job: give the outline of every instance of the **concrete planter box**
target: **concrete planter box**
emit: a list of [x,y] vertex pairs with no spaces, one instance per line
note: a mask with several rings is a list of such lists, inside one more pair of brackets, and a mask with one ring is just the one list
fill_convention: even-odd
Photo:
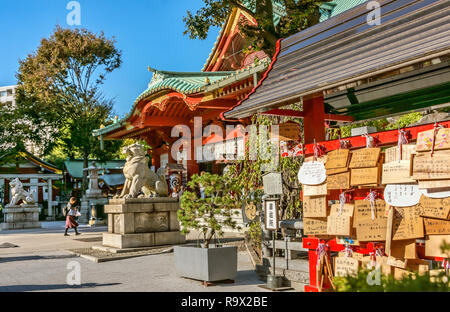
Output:
[[207,282],[221,281],[226,280],[235,280],[237,275],[237,252],[238,250],[236,246],[212,248],[201,248],[193,246],[175,246],[174,251],[175,263],[176,271],[179,276]]

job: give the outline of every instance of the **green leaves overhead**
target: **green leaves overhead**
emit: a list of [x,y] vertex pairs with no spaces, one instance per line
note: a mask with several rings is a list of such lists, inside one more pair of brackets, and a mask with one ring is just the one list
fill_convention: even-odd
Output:
[[[186,26],[184,34],[189,35],[191,39],[206,39],[209,31],[211,27],[221,27],[226,21],[229,15],[235,7],[251,15],[257,21],[257,26],[253,26],[247,23],[240,26],[240,31],[246,39],[248,44],[255,50],[264,50],[270,57],[274,54],[277,40],[296,33],[319,22],[321,14],[319,8],[322,3],[332,1],[330,0],[321,1],[315,0],[279,0],[275,1],[271,0],[204,0],[204,6],[195,13],[188,11],[183,20]],[[278,24],[274,14],[274,7],[275,3],[282,6],[285,12]]]
[[44,127],[53,131],[46,131],[49,135],[43,143],[46,152],[50,153],[55,147],[63,148],[66,155],[73,157],[80,157],[84,159],[87,166],[87,159],[91,157],[103,160],[116,151],[120,146],[120,142],[107,142],[105,151],[100,150],[98,140],[92,136],[92,131],[108,123],[112,112],[113,103],[102,94],[100,87],[108,74],[121,66],[121,52],[115,48],[115,40],[106,38],[103,33],[95,34],[85,29],[65,29],[58,26],[50,37],[42,39],[40,45],[37,50],[19,63],[17,99],[17,105],[21,118],[29,120],[37,128],[35,134]]

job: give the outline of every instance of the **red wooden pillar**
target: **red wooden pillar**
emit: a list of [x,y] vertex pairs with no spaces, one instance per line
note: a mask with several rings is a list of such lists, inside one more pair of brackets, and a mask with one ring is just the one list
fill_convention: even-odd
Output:
[[151,154],[152,160],[152,166],[154,166],[156,172],[160,167],[160,156],[161,154],[160,149],[158,149],[152,148]]
[[303,101],[304,121],[304,130],[305,144],[310,144],[315,142],[313,141],[320,142],[325,141],[325,117],[324,102],[324,98],[322,93],[318,94],[315,94],[309,97],[304,97]]
[[188,178],[189,180],[191,176],[199,173],[199,165],[196,159],[196,152],[195,148],[194,139],[191,139],[190,148],[191,148],[191,152],[190,159],[188,156],[187,165],[187,170]]

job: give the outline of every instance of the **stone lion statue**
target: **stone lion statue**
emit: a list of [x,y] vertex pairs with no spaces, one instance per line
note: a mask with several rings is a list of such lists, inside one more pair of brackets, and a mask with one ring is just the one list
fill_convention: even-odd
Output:
[[149,160],[146,156],[145,147],[137,143],[123,149],[123,153],[127,155],[127,161],[123,170],[126,180],[123,191],[118,198],[137,198],[142,190],[146,198],[155,197],[168,197],[169,193],[169,188],[165,176],[165,169],[161,168],[156,174],[149,168],[148,164]]
[[35,200],[33,196],[34,191],[30,191],[28,192],[24,190],[23,185],[19,179],[20,178],[16,178],[10,182],[11,192],[12,197],[10,202],[10,206],[14,206],[16,205],[22,200],[24,205],[34,204]]

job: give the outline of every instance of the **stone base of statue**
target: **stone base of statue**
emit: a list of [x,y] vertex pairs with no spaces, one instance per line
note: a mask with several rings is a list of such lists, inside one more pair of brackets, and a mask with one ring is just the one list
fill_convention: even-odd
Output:
[[109,204],[105,206],[105,213],[108,214],[108,233],[103,233],[103,246],[121,249],[146,247],[183,244],[186,241],[185,236],[181,234],[177,213],[179,209],[179,200],[171,198],[149,198],[145,199],[116,199],[110,200]]
[[93,213],[91,208],[92,206],[101,205],[105,205],[108,203],[108,199],[101,196],[100,197],[92,198],[85,196],[84,195],[81,201],[80,212],[81,216],[79,217],[78,222],[84,224],[95,225],[97,224],[96,219],[97,221],[96,210],[93,215]]
[[32,229],[41,228],[41,224],[39,221],[39,208],[37,204],[32,205],[23,205],[7,206],[3,209],[4,219],[4,223],[0,227],[1,230],[11,230],[28,229]]

